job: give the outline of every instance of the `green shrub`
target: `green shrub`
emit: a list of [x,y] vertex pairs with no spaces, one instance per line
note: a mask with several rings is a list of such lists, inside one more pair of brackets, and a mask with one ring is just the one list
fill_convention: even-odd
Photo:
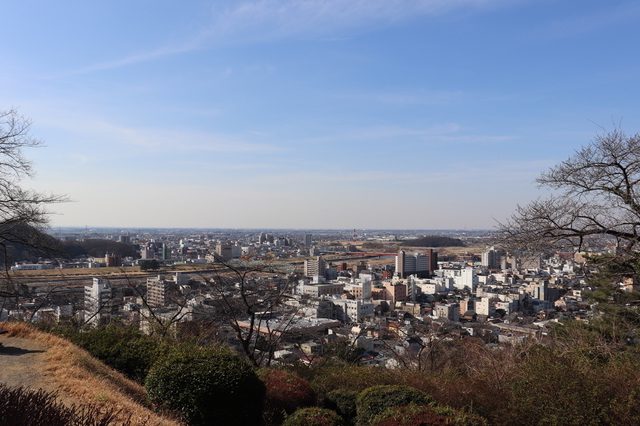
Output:
[[357,416],[357,423],[363,425],[369,425],[374,417],[393,407],[402,407],[413,403],[417,405],[429,405],[433,404],[433,399],[424,393],[412,387],[400,385],[382,385],[368,388],[361,392],[356,398]]
[[280,370],[272,369],[263,370],[258,373],[260,378],[266,386],[266,393],[264,415],[264,421],[266,425],[277,425],[281,424],[285,414],[291,414],[299,408],[311,406],[315,404],[316,400],[315,394],[308,382],[292,373]]
[[109,366],[117,370],[133,380],[143,384],[149,370],[160,354],[158,341],[131,327],[107,327],[69,335],[69,339],[75,344],[86,350],[92,355]]
[[189,350],[178,350],[171,353],[152,367],[145,384],[150,400],[161,408],[176,411],[189,425],[206,425],[210,424],[233,425],[245,425],[260,424],[265,394],[265,387],[249,365],[227,351],[209,348],[197,348],[192,346]]
[[303,408],[298,410],[292,415],[285,420],[282,426],[341,426],[343,422],[342,418],[332,410],[314,407],[310,407],[308,408]]
[[356,392],[343,389],[336,389],[338,390],[331,391],[326,394],[324,401],[324,407],[335,411],[349,423],[356,417],[356,400],[358,393]]

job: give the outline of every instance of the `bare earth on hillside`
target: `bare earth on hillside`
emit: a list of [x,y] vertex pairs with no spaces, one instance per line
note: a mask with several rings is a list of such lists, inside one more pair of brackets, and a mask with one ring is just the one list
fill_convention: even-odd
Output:
[[0,338],[0,381],[13,388],[22,386],[34,390],[42,390],[55,393],[59,402],[67,406],[94,406],[103,411],[112,411],[116,413],[113,424],[123,424],[153,426],[178,426],[180,423],[174,419],[164,417],[152,411],[145,405],[146,393],[143,387],[95,359],[85,351],[66,340],[34,329],[23,323],[13,322],[2,322],[0,328],[9,332]]
[[35,390],[42,389],[48,392],[57,392],[59,400],[68,406],[80,403],[77,399],[65,393],[58,389],[54,379],[46,373],[46,369],[45,354],[46,350],[42,344],[31,339],[27,339],[18,337],[10,337],[0,336],[0,342],[3,346],[0,349],[0,381],[10,387],[19,387],[21,386]]

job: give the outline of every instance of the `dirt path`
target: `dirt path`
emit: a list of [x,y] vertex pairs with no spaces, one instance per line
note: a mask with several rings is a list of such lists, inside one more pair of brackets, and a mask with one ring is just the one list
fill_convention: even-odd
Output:
[[34,340],[16,337],[10,337],[0,336],[0,343],[2,343],[2,347],[0,347],[0,382],[4,383],[10,387],[17,387],[22,386],[35,390],[42,389],[48,392],[58,392],[58,400],[69,406],[73,404],[79,404],[78,400],[60,391],[57,386],[55,379],[46,373],[46,348]]

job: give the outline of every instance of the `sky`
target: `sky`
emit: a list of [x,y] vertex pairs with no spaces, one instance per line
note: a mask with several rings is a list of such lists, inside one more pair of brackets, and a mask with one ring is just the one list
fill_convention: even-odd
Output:
[[344,229],[491,229],[510,215],[516,206],[547,194],[533,182],[541,172],[562,161],[601,132],[618,127],[630,134],[640,132],[640,1],[544,0],[246,0],[186,1],[151,0],[25,1],[3,3],[0,18],[0,110],[16,108],[33,122],[30,132],[47,146],[24,152],[34,163],[36,177],[21,181],[24,187],[68,196],[70,202],[51,206],[51,226]]

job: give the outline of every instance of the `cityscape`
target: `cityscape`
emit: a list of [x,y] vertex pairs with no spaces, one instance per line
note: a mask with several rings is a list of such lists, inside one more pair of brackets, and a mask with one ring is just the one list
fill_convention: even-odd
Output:
[[67,1],[5,2],[2,7],[0,89],[0,291],[0,424],[12,426],[339,426],[640,425],[640,57],[635,53],[640,35],[639,0],[197,0],[186,2]]
[[[264,287],[277,286],[277,297],[287,297],[286,303],[270,305],[256,325],[257,335],[266,330],[280,330],[277,342],[265,352],[253,346],[251,355],[279,362],[296,360],[314,363],[322,359],[322,354],[300,348],[319,347],[327,334],[354,342],[364,353],[358,362],[391,367],[400,363],[420,362],[420,344],[411,343],[417,339],[450,339],[452,335],[481,337],[486,344],[515,343],[534,336],[545,336],[548,326],[563,318],[584,318],[592,315],[590,305],[582,297],[582,292],[590,290],[582,271],[585,256],[570,251],[533,256],[513,254],[492,245],[497,239],[496,230],[283,230],[150,229],[138,230],[116,229],[61,228],[52,233],[64,241],[110,241],[114,250],[129,246],[136,249],[132,257],[116,251],[102,255],[44,259],[36,263],[18,262],[10,268],[32,296],[15,304],[3,304],[0,320],[50,321],[72,323],[81,328],[108,324],[113,321],[130,325],[153,334],[153,320],[177,333],[188,322],[204,323],[228,333],[226,343],[239,348],[238,336],[233,332],[234,321],[247,322],[250,317],[226,318],[214,307],[229,294],[239,298],[238,281],[227,281],[229,271],[242,265],[259,265],[253,272]],[[446,237],[461,244],[456,247],[410,247],[402,244],[426,237]],[[423,335],[417,332],[417,325],[429,324],[429,332]],[[224,292],[214,283],[217,276],[224,276]],[[299,333],[308,327],[307,340],[300,346]],[[590,252],[611,250],[611,245],[591,248]],[[50,275],[37,275],[38,271],[54,273]]]

